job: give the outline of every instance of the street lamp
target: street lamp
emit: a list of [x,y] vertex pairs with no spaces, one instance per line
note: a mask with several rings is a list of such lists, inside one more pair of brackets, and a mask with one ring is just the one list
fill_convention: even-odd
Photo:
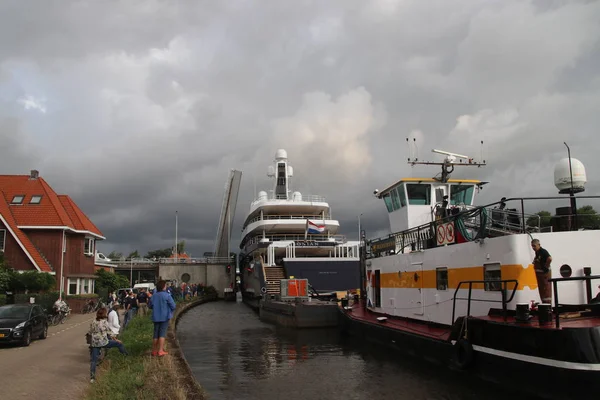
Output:
[[578,220],[577,213],[576,200],[574,194],[575,193],[574,189],[572,169],[570,152],[570,148],[565,141],[564,144],[567,148],[568,152],[569,167],[570,179],[570,184],[571,188],[570,193],[571,212],[574,217],[574,221],[572,225],[573,229],[571,229],[577,231],[578,227]]
[[362,212],[359,216],[358,214],[358,232],[359,246],[363,245],[362,244],[361,226],[361,217],[363,214]]

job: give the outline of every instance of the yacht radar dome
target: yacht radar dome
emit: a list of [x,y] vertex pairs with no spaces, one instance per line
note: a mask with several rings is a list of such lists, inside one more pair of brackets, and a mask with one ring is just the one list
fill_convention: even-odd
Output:
[[[583,192],[585,190],[584,186],[587,181],[585,168],[582,162],[574,158],[570,158],[570,166],[569,163],[569,158],[563,158],[555,165],[554,174],[554,179],[555,185],[559,191],[560,194],[571,193],[571,187],[573,187],[573,193]],[[571,171],[572,173],[572,186],[571,183]]]
[[278,149],[276,152],[276,153],[275,157],[277,161],[284,160],[288,159],[287,158],[287,154],[286,150],[282,149]]

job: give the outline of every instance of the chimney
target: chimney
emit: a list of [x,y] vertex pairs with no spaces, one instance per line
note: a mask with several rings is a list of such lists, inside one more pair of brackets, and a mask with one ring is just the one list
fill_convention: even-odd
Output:
[[39,176],[39,171],[37,170],[31,170],[30,173],[30,179],[37,179]]

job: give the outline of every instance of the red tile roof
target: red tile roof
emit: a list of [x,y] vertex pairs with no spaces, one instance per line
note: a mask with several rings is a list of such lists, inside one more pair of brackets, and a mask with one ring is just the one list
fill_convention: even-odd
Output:
[[[25,252],[28,257],[38,269],[44,272],[52,272],[52,269],[48,262],[43,258],[37,248],[32,243],[27,235],[17,227],[17,224],[11,212],[10,207],[4,197],[6,196],[0,196],[0,216],[8,229],[15,238]],[[5,193],[0,192],[3,195]]]
[[[28,175],[0,175],[0,214],[9,228],[14,232],[14,236],[24,249],[30,259],[43,271],[52,271],[51,267],[27,236],[20,228],[33,227],[65,227],[83,233],[89,233],[101,238],[104,238],[101,232],[81,210],[68,195],[58,195],[41,176],[33,179]],[[11,204],[13,198],[18,195],[25,196],[21,204]],[[41,196],[41,201],[37,204],[30,203],[33,196]]]
[[[0,189],[3,193],[18,226],[66,227],[80,231],[86,231],[98,236],[103,236],[99,229],[94,225],[68,195],[58,195],[41,176],[33,180],[27,175],[0,175]],[[19,205],[10,205],[15,195],[25,195],[24,201]],[[30,204],[31,197],[38,195],[42,196],[40,204]]]

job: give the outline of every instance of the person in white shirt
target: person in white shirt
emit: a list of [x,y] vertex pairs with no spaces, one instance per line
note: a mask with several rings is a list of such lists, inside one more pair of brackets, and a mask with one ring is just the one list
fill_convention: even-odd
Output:
[[118,304],[114,304],[112,308],[108,314],[108,324],[112,334],[112,336],[116,338],[120,331],[120,322],[118,312],[119,306]]

